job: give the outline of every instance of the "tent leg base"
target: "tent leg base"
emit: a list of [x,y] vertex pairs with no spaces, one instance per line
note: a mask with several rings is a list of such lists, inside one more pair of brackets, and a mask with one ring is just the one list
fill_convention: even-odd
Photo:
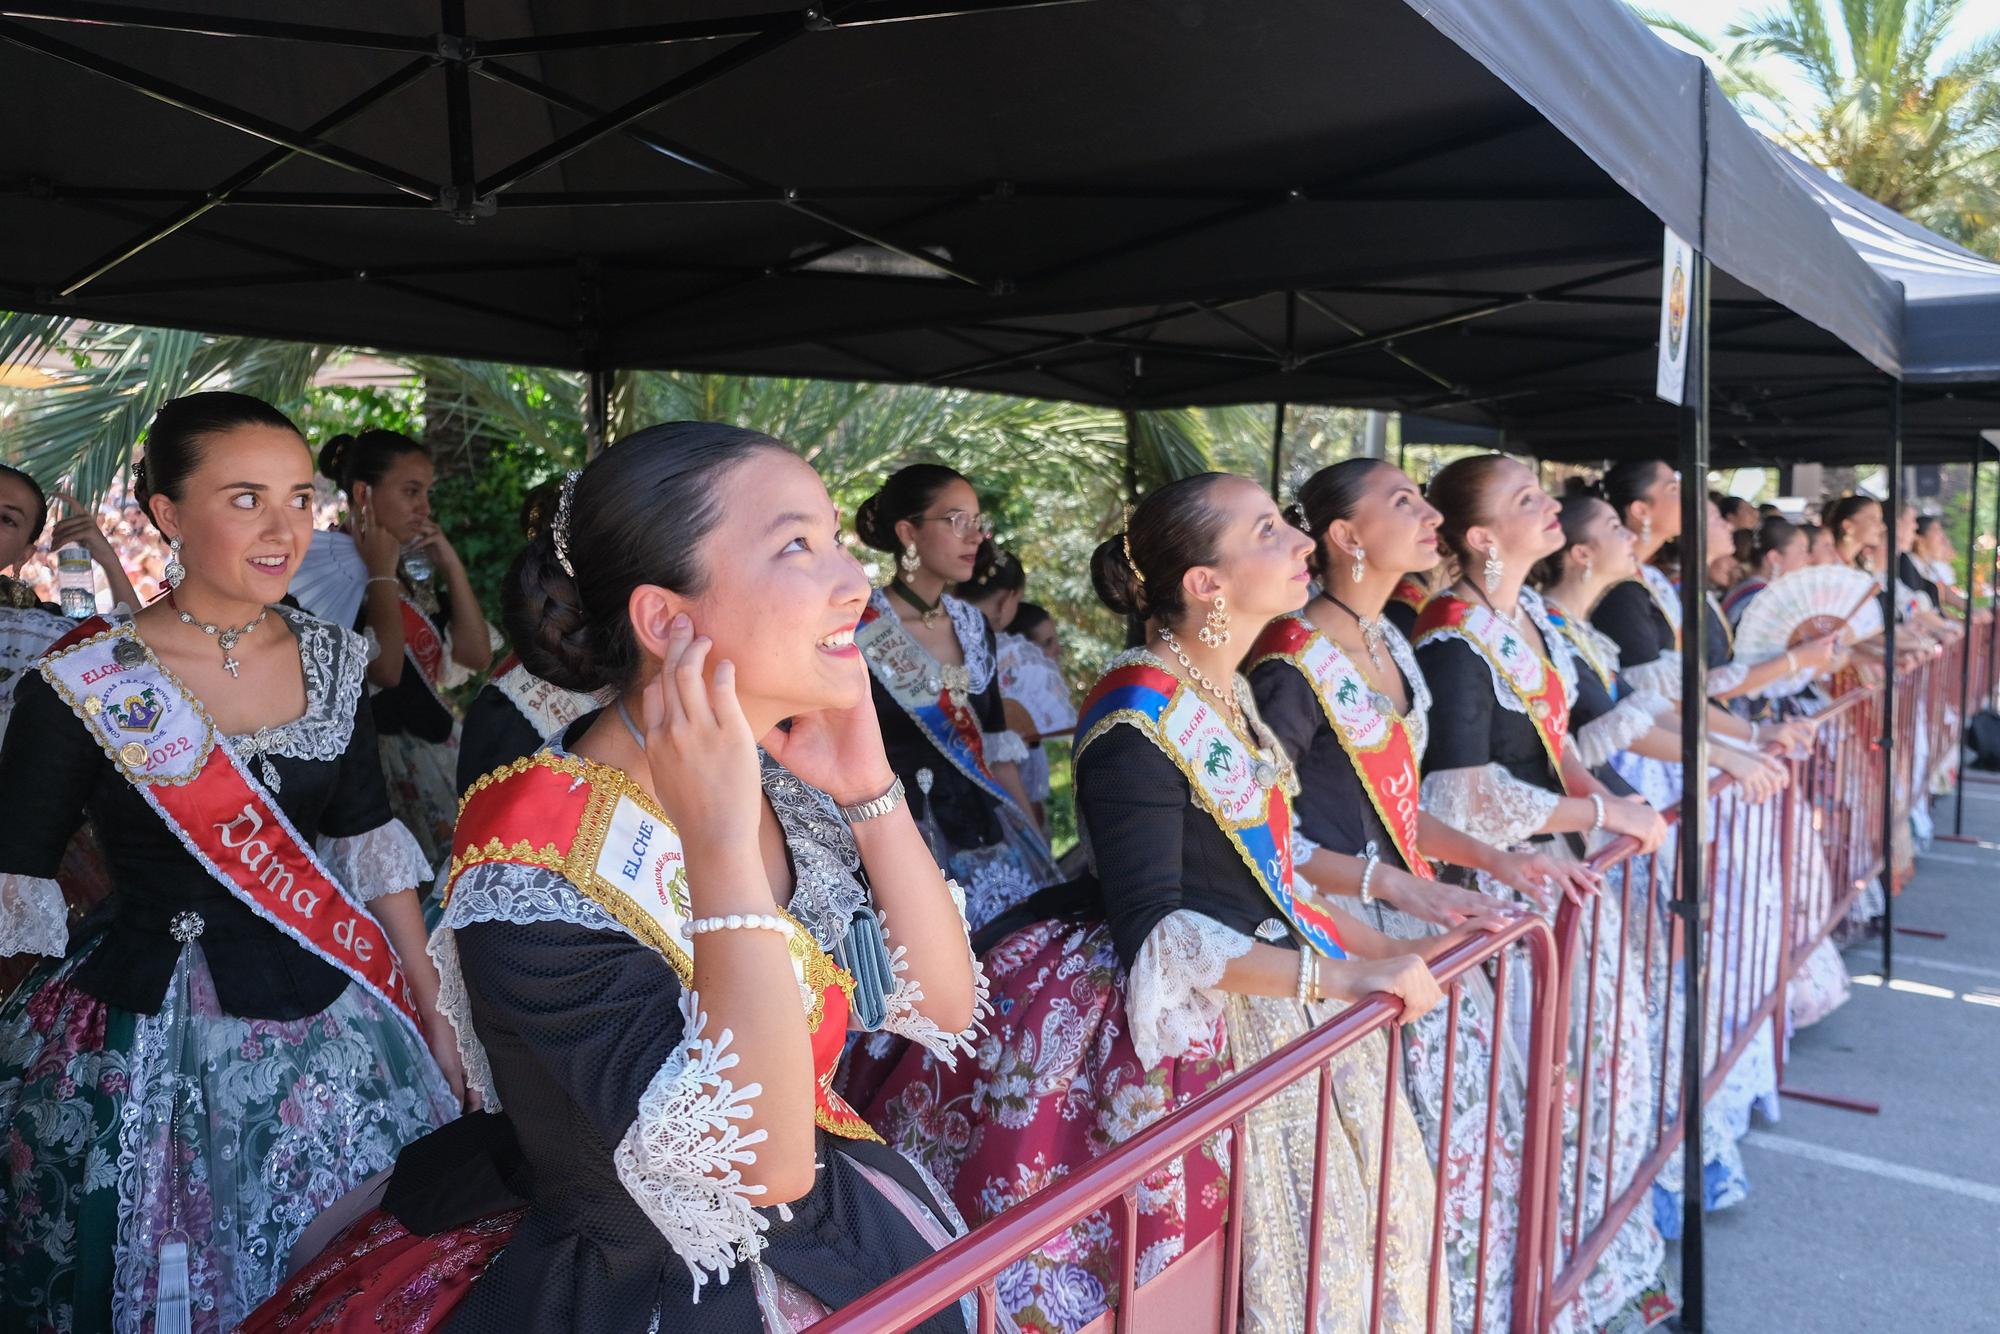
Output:
[[1904,926],[1899,926],[1895,928],[1897,934],[1936,940],[1945,940],[1949,937],[1945,932],[1927,929]]
[[1866,1115],[1879,1115],[1881,1110],[1879,1103],[1832,1094],[1823,1093],[1781,1085],[1778,1091],[1782,1097]]

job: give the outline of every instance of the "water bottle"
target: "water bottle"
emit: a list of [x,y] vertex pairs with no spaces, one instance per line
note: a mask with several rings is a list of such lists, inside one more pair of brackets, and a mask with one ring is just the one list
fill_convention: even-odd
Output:
[[85,620],[97,613],[97,603],[93,560],[87,548],[79,544],[64,547],[57,552],[57,584],[62,615],[75,620]]
[[421,585],[427,584],[434,577],[435,569],[431,558],[425,546],[420,542],[411,544],[403,549],[401,556],[401,563],[404,572],[414,584]]

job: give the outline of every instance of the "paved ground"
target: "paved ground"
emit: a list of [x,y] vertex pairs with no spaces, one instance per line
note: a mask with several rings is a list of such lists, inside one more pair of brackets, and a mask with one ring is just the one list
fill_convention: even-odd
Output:
[[[1742,1205],[1708,1220],[1709,1334],[2000,1331],[2000,849],[1938,842],[1897,904],[1898,924],[1948,932],[1945,941],[1898,934],[1893,978],[1882,979],[1879,941],[1852,948],[1846,961],[1858,984],[1850,1003],[1794,1040],[1786,1085],[1878,1101],[1882,1114],[1870,1117],[1786,1098],[1779,1123],[1759,1123],[1744,1149],[1753,1193]],[[2000,784],[1968,784],[1965,831],[2000,846]],[[1939,827],[1950,829],[1951,802],[1939,802]]]

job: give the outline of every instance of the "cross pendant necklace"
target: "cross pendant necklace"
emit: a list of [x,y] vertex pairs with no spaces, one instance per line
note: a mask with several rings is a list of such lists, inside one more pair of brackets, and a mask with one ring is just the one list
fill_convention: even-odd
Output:
[[223,666],[235,680],[239,677],[240,664],[233,656],[233,649],[242,635],[249,633],[260,625],[269,614],[269,606],[265,607],[254,620],[238,627],[225,627],[200,621],[181,608],[170,589],[166,599],[182,623],[199,627],[205,634],[215,637],[224,653]]

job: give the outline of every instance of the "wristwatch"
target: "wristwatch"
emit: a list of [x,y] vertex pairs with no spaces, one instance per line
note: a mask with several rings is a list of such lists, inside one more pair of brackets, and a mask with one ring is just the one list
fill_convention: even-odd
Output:
[[905,787],[899,775],[882,795],[857,805],[837,807],[842,817],[850,824],[856,824],[883,817],[901,805],[905,797]]

